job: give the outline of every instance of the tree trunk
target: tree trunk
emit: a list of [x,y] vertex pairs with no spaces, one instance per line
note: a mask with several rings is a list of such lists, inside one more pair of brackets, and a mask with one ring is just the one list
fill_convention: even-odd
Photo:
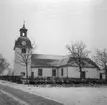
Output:
[[82,79],[82,68],[83,67],[79,66],[80,74],[80,79]]
[[81,65],[82,61],[81,63],[81,58],[79,57],[77,62],[80,62],[78,64],[80,72],[80,79],[82,79],[82,69]]
[[105,79],[107,83],[107,69],[105,72]]
[[107,66],[105,64],[105,78],[107,84]]
[[28,65],[26,63],[26,74],[27,84],[28,82]]

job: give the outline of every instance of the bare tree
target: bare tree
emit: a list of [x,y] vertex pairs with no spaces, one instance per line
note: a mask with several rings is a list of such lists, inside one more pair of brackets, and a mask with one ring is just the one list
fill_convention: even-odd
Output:
[[68,50],[69,50],[74,61],[78,66],[79,67],[80,75],[81,80],[82,78],[82,70],[84,67],[84,60],[83,62],[84,58],[88,57],[88,54],[91,52],[86,49],[86,45],[81,41],[82,42],[78,42],[74,44],[70,45],[68,45],[66,46]]
[[102,51],[98,49],[96,51],[96,55],[93,57],[94,61],[98,64],[96,65],[100,65],[98,66],[102,69],[104,69],[106,77],[107,80],[107,49],[103,49]]
[[0,74],[2,74],[5,69],[9,66],[9,64],[6,60],[6,59],[1,56],[0,59]]
[[28,65],[31,64],[31,57],[34,52],[35,48],[36,48],[35,44],[36,43],[32,44],[32,48],[30,47],[25,47],[27,46],[23,47],[22,45],[21,50],[23,49],[27,50],[25,52],[19,51],[21,52],[16,52],[17,54],[17,61],[14,61],[17,63],[21,65],[26,67],[26,79],[28,79]]

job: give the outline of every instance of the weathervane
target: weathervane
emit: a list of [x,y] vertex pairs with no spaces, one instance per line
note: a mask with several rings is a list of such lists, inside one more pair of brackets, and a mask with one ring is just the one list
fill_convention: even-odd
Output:
[[25,19],[23,22],[23,27],[25,27]]

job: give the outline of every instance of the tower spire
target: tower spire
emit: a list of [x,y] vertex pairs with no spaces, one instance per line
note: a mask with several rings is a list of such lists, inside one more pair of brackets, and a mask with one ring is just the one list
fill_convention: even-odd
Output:
[[25,19],[23,22],[23,26],[25,29]]
[[20,36],[27,37],[27,29],[25,27],[25,21],[23,21],[23,26],[20,30]]

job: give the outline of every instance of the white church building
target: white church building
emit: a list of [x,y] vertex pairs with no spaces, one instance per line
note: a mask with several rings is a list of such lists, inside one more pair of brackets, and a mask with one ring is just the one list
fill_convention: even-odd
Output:
[[[32,54],[30,58],[29,58],[31,62],[29,62],[28,67],[28,76],[37,77],[65,77],[76,78],[80,78],[80,74],[79,69],[76,63],[74,62],[73,57],[69,56],[71,55],[64,56],[54,55],[36,54]],[[27,50],[28,52],[31,48],[32,50],[32,46],[31,42],[27,36],[27,28],[26,30],[25,25],[23,25],[23,26],[20,30],[20,37],[15,41],[14,52],[14,75],[20,76],[21,75],[26,76],[26,67],[23,63],[19,62],[21,61],[21,54],[27,54]],[[88,58],[84,58],[84,63],[85,65],[82,71],[82,77],[85,78],[94,78],[99,79],[103,78],[103,74],[101,74],[99,68],[92,60]]]

